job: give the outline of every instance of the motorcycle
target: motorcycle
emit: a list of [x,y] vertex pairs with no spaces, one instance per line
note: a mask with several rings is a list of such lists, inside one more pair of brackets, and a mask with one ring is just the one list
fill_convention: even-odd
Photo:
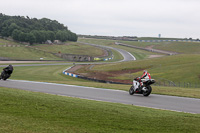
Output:
[[[142,80],[144,79],[141,80],[141,79],[137,77],[137,79],[136,77],[133,81],[133,85],[132,85],[129,90],[129,94],[132,95],[135,93],[139,94],[143,94],[143,96],[149,96],[152,90],[152,87],[150,85],[155,83],[155,81],[156,80],[152,79],[144,80],[146,79]],[[143,84],[142,88],[141,86],[140,88],[140,82],[139,84],[140,79],[141,81]]]
[[6,69],[5,67],[1,73],[0,77],[0,81],[1,79],[6,80],[10,77],[13,71],[13,68],[10,64]]

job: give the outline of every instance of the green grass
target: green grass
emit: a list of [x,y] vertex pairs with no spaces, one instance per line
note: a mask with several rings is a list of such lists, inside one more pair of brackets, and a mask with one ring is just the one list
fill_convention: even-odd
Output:
[[[164,79],[176,82],[183,82],[198,83],[200,80],[200,55],[176,55],[174,56],[170,56],[159,58],[142,60],[131,62],[116,63],[112,64],[100,65],[95,65],[95,67],[93,67],[93,70],[98,71],[118,71],[122,70],[139,69],[146,69],[150,72],[152,77],[158,80]],[[128,79],[129,78],[140,76],[142,75],[142,71],[139,71],[139,72],[130,74],[129,75],[121,75],[120,78]]]
[[70,42],[67,42],[69,43],[65,43],[68,45],[45,45],[33,46],[36,48],[50,52],[57,53],[59,52],[69,54],[87,55],[93,56],[94,57],[103,55],[104,51],[101,49],[100,48],[88,45],[86,45],[78,43],[72,42],[74,43]]
[[[160,42],[144,42],[130,41],[119,41],[122,43],[131,45],[140,47],[145,48],[149,46],[153,46],[151,45],[155,46],[160,45]],[[154,46],[154,48],[155,48],[155,47]]]
[[45,60],[62,60],[61,58],[57,57],[52,54],[45,52],[40,51],[33,49],[31,49],[27,47],[1,47],[0,50],[0,57],[4,57],[12,59],[29,60],[40,60],[40,58],[43,58]]
[[27,47],[25,47],[25,45],[12,41],[7,40],[3,39],[0,39],[0,45],[20,45],[20,47],[0,47],[0,57],[8,58],[10,59],[27,60],[40,60],[40,58],[43,58],[45,60],[64,60],[60,58],[55,56],[52,54],[46,52],[38,51],[38,50]]
[[196,98],[200,98],[200,88],[190,88],[174,87],[170,87],[156,86],[152,86],[153,90],[152,89],[152,93],[156,94],[167,95],[175,96],[186,97]]
[[0,45],[21,45],[19,43],[7,40],[3,39],[0,38]]
[[200,54],[200,43],[198,42],[173,42],[169,43],[169,42],[167,43],[163,43],[159,45],[158,45],[154,48],[158,49],[177,52],[179,53],[190,54]]
[[193,133],[195,132],[199,132],[200,128],[200,114],[192,114],[169,111],[165,111],[161,110],[153,109],[121,104],[86,100],[61,96],[52,95],[13,89],[11,89],[0,87],[0,132],[19,133],[25,132],[28,133],[34,133],[38,132],[41,133],[46,132],[51,133],[64,132],[69,133],[86,132],[91,133],[100,132],[104,133],[113,132],[119,133],[123,132],[147,132],[145,133],[154,132],[179,132],[183,133],[189,132]]
[[123,41],[119,41],[126,44],[142,47],[154,46],[153,47],[154,49],[158,49],[167,51],[171,51],[180,53],[185,54],[200,54],[200,43],[198,42],[139,42]]

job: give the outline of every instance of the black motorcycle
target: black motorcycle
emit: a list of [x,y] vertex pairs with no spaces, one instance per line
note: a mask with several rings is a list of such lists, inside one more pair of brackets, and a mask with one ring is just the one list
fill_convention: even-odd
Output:
[[[142,80],[139,78],[135,78],[133,81],[133,85],[131,86],[129,90],[129,94],[132,95],[135,93],[139,94],[143,94],[143,96],[149,96],[152,90],[152,87],[150,85],[155,83],[155,80],[154,79]],[[139,81],[140,79],[142,83],[143,81],[143,85],[141,88],[140,85]]]
[[9,67],[4,68],[2,72],[1,71],[0,79],[7,80],[11,75],[13,71],[13,66],[11,65],[7,66]]

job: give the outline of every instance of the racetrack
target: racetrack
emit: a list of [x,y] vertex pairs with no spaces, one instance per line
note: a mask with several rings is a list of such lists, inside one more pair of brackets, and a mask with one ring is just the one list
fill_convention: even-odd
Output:
[[50,83],[40,82],[27,81],[19,80],[9,80],[5,81],[1,80],[0,82],[0,86],[3,87],[13,88],[20,89],[37,92],[41,92],[51,94],[66,96],[82,98],[83,99],[89,99],[93,100],[111,102],[118,103],[127,104],[146,107],[160,109],[176,111],[180,112],[195,113],[200,113],[200,99],[190,98],[179,97],[162,95],[158,95],[152,94],[148,97],[145,97],[141,95],[129,95],[129,93],[125,91],[106,89],[100,88],[86,87],[69,85],[61,84]]
[[[151,94],[149,97],[145,97],[141,95],[135,95],[131,96],[128,92],[124,91],[106,89],[102,89],[89,87],[85,87],[69,85],[39,82],[29,81],[16,80],[12,80],[8,79],[9,80],[5,81],[0,80],[0,86],[3,87],[13,88],[27,90],[31,91],[47,93],[52,94],[61,95],[80,98],[87,99],[102,101],[118,103],[134,105],[160,109],[178,111],[182,112],[195,113],[200,113],[200,99],[170,96],[160,95]],[[135,60],[135,58],[129,53],[123,50],[112,48],[118,51],[123,55],[124,59],[124,60],[121,61],[126,61]],[[14,67],[19,66],[31,66],[52,65],[64,65],[68,64],[69,65],[73,63],[58,63],[56,64],[32,64],[18,65],[14,65]],[[0,67],[4,67],[7,65],[3,65]],[[78,63],[81,64],[85,64],[83,63]]]

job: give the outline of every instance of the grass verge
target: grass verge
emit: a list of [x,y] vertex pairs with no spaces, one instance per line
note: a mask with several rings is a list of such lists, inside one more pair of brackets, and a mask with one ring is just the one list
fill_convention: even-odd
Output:
[[45,52],[40,51],[26,47],[1,47],[0,51],[1,55],[1,57],[9,58],[10,59],[27,60],[40,60],[40,58],[43,58],[45,60],[64,60],[60,58],[55,56],[55,55]]
[[51,133],[58,132],[86,132],[90,133],[99,132],[147,132],[180,132],[184,133],[189,132],[193,133],[200,131],[200,114],[192,114],[169,111],[166,111],[154,109],[139,107],[128,105],[113,103],[84,100],[73,98],[40,93],[21,90],[11,89],[0,87],[0,132],[18,133],[27,132],[25,133],[47,132]]

